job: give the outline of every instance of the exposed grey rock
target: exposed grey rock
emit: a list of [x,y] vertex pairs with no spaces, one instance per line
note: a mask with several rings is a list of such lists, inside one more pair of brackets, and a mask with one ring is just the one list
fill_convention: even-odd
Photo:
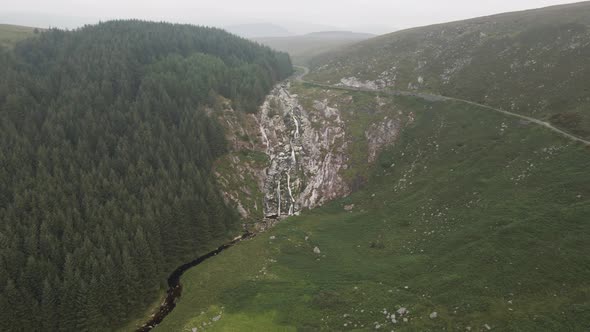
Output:
[[297,214],[301,209],[296,198],[300,191],[301,181],[299,177],[301,166],[298,162],[298,154],[302,151],[301,140],[300,114],[298,101],[289,94],[287,83],[276,87],[261,108],[260,117],[260,131],[267,148],[266,152],[270,159],[270,165],[266,172],[266,177],[263,190],[265,194],[264,207],[264,213],[267,218],[274,218]]
[[315,254],[319,254],[321,253],[320,249],[316,246],[317,247],[314,247],[313,251]]
[[380,76],[377,80],[373,81],[367,80],[369,81],[363,81],[355,77],[342,78],[340,82],[336,86],[343,86],[371,90],[376,90],[384,88],[388,86],[393,86],[395,82],[395,75],[392,79],[388,79],[382,76]]
[[433,312],[428,316],[432,319],[434,319],[438,317],[438,316],[437,312]]
[[400,131],[399,122],[392,119],[385,118],[385,121],[377,124],[374,124],[365,131],[365,136],[367,139],[369,152],[368,161],[369,163],[373,163],[376,159],[378,154],[384,146],[391,145],[396,139]]
[[[234,172],[215,172],[216,176],[222,186],[222,193],[225,201],[236,207],[243,219],[257,219],[260,215],[265,219],[255,224],[255,231],[263,231],[271,227],[285,217],[298,214],[304,209],[312,209],[334,199],[349,195],[352,191],[352,183],[345,181],[342,174],[349,168],[349,137],[346,132],[346,124],[338,107],[327,98],[313,101],[313,107],[306,109],[300,104],[298,96],[290,93],[290,82],[277,85],[268,96],[257,114],[245,115],[230,109],[223,111],[219,119],[225,126],[232,153],[226,158]],[[364,132],[368,142],[369,162],[373,162],[383,146],[391,143],[397,138],[401,121],[394,117],[372,125]],[[247,162],[238,153],[244,150],[263,152],[268,156],[268,162],[264,165]],[[263,194],[262,202],[256,198],[258,192]],[[353,103],[353,98],[344,99],[344,103]],[[377,104],[381,107],[386,104],[378,100]],[[242,138],[249,137],[248,141]],[[256,182],[253,187],[252,180]]]
[[265,170],[255,163],[241,158],[241,152],[245,150],[258,151],[263,151],[264,147],[261,141],[256,139],[257,133],[251,129],[257,128],[257,119],[255,115],[236,111],[227,103],[223,111],[217,112],[210,111],[210,115],[216,115],[219,123],[223,126],[229,150],[227,155],[223,157],[224,170],[215,169],[214,173],[220,186],[221,193],[226,204],[234,206],[243,219],[258,218],[262,213],[260,206],[261,201],[257,201],[257,194],[261,191],[265,175]]
[[[349,194],[350,190],[340,174],[340,170],[344,168],[348,160],[346,156],[346,143],[342,144],[345,135],[339,109],[328,107],[327,101],[317,101],[314,105],[314,120],[310,115],[299,103],[297,96],[289,93],[289,82],[276,86],[261,108],[259,120],[261,136],[266,146],[266,152],[270,159],[263,187],[264,196],[264,215],[268,218],[280,218],[291,215],[298,215],[303,208],[314,208],[330,200]],[[312,121],[316,123],[320,122],[321,126],[312,126]]]

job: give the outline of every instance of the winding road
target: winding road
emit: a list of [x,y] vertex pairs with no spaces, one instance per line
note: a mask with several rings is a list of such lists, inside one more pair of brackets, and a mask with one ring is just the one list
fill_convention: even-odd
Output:
[[374,89],[358,88],[345,86],[331,85],[313,82],[305,80],[304,77],[310,72],[309,68],[301,66],[294,66],[304,71],[295,75],[293,80],[314,86],[323,88],[366,92],[377,92],[389,95],[400,96],[411,96],[421,98],[430,101],[454,101],[468,104],[486,109],[506,115],[522,119],[546,128],[555,132],[571,140],[590,146],[590,141],[574,135],[556,127],[549,123],[535,118],[507,111],[501,109],[467,100],[458,98],[426,93],[384,89]]

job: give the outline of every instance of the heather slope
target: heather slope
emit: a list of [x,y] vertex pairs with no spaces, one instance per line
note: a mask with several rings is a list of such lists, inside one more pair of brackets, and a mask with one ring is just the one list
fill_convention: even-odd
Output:
[[587,83],[590,79],[590,69],[587,64],[590,57],[590,1],[573,4],[485,17],[400,31],[356,44],[344,50],[319,56],[312,61],[312,73],[308,79],[328,83],[373,82],[376,86],[405,90],[432,91],[443,95],[465,99],[548,121],[575,134],[586,138],[590,137],[590,93]]

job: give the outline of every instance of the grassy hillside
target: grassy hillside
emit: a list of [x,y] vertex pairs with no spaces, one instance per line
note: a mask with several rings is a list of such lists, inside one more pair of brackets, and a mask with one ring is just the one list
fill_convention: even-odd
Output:
[[[377,97],[371,94],[323,90],[299,86],[297,93],[319,100],[327,98],[331,104],[348,105],[343,113],[352,142],[351,154],[362,153],[364,130],[379,118],[396,116],[408,118],[395,146],[382,153],[374,167],[367,169],[369,181],[361,191],[324,207],[284,221],[273,230],[238,246],[188,272],[183,278],[184,292],[177,307],[156,331],[185,331],[196,327],[210,331],[281,331],[352,330],[439,331],[443,330],[500,331],[580,331],[590,329],[590,225],[587,217],[590,213],[590,151],[586,147],[569,141],[546,129],[476,107],[452,102],[428,102],[410,97]],[[403,308],[410,312],[400,315],[397,311]],[[385,110],[374,106],[388,104]]]
[[314,57],[320,54],[337,49],[364,40],[374,37],[374,35],[362,33],[344,32],[337,32],[328,32],[312,33],[300,36],[257,38],[255,40],[274,49],[289,53],[292,57],[295,63],[301,65],[306,65]]
[[0,24],[0,46],[8,47],[12,47],[17,42],[24,39],[35,35],[35,28],[4,24]]
[[574,4],[486,17],[401,31],[359,43],[342,51],[329,54],[314,59],[310,79],[337,84],[342,78],[354,77],[362,81],[368,80],[401,90],[426,90],[474,101],[547,120],[580,136],[590,138],[590,91],[587,83],[590,79],[590,68],[587,63],[590,56],[590,1]]

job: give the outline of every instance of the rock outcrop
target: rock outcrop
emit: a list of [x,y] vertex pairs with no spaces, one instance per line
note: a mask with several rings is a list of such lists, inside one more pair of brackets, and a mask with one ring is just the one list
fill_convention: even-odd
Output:
[[[245,220],[255,221],[257,231],[271,227],[282,218],[299,214],[302,210],[315,208],[329,201],[349,195],[356,186],[352,157],[353,150],[367,155],[356,161],[356,167],[373,164],[384,146],[394,143],[406,120],[402,120],[402,112],[376,97],[377,109],[368,113],[375,115],[365,128],[358,128],[358,122],[353,118],[357,111],[350,109],[354,102],[351,96],[335,94],[326,90],[297,90],[311,93],[300,97],[293,93],[289,81],[276,86],[268,96],[256,115],[234,111],[227,104],[224,111],[218,112],[218,118],[225,128],[227,139],[230,143],[230,153],[216,163],[215,173],[227,202],[233,205]],[[338,105],[349,110],[343,113]],[[367,144],[363,148],[357,144]]]
[[247,114],[234,110],[227,101],[222,110],[215,113],[219,122],[224,127],[228,144],[229,152],[215,163],[214,172],[226,204],[233,205],[244,220],[258,220],[263,217],[263,196],[261,190],[266,176],[265,171],[267,167],[268,159],[265,152],[265,147],[258,135],[258,119],[256,114]]
[[392,144],[396,139],[400,130],[400,122],[386,116],[383,122],[371,125],[365,132],[368,144],[368,150],[369,154],[368,159],[368,163],[373,163],[376,159],[382,147]]
[[289,93],[289,82],[276,87],[260,109],[259,120],[260,130],[270,162],[263,188],[264,196],[264,215],[268,218],[278,218],[298,214],[303,209],[310,209],[337,197],[348,194],[350,190],[340,174],[340,170],[347,164],[345,154],[346,148],[344,126],[338,110],[320,102],[315,104],[313,115],[300,105],[297,96]]

